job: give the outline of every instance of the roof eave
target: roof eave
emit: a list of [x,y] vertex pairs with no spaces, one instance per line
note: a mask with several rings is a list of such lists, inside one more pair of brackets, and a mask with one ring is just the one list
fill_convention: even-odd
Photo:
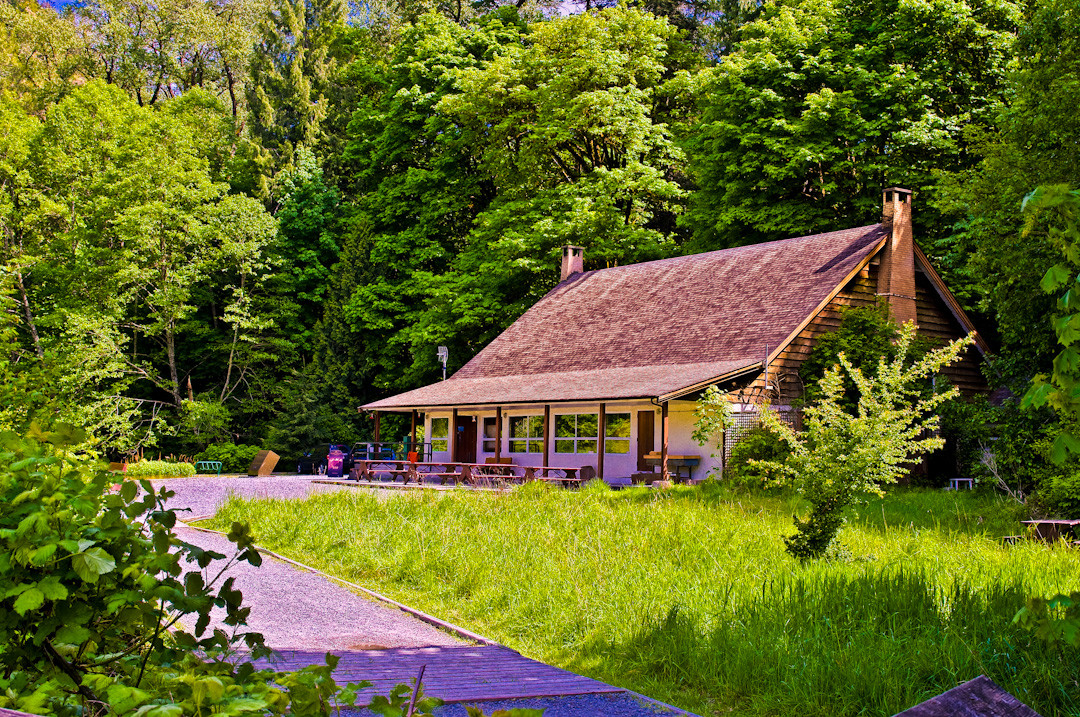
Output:
[[465,403],[433,403],[398,406],[374,406],[375,402],[358,407],[358,412],[371,412],[404,413],[414,411],[423,411],[437,409],[466,408],[499,407],[573,403],[606,402],[649,400],[659,400],[659,397],[652,395],[634,395],[629,396],[559,399],[473,402]]
[[992,352],[989,345],[977,330],[973,323],[946,285],[944,281],[931,264],[928,257],[916,244],[914,250],[916,259],[920,265],[941,300],[945,303],[953,317],[965,331],[974,336],[975,344],[985,360],[989,361],[989,356]]
[[717,376],[655,397],[656,401],[660,403],[665,403],[672,400],[676,400],[682,397],[728,381],[735,380],[749,374],[761,371],[764,366],[761,361],[736,369]]

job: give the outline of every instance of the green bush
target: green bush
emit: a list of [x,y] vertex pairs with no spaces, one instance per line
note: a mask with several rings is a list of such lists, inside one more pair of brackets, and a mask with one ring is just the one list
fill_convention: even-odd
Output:
[[246,471],[261,448],[255,445],[224,443],[218,443],[209,446],[202,452],[195,456],[195,460],[218,461],[222,462],[222,471],[228,473],[237,473]]
[[[0,566],[0,707],[47,715],[98,717],[105,714],[174,717],[187,714],[272,715],[329,715],[339,689],[330,676],[336,659],[328,655],[328,664],[290,673],[255,669],[251,663],[235,659],[238,649],[256,659],[270,654],[259,634],[244,632],[247,611],[231,577],[207,577],[203,571],[215,558],[225,559],[226,569],[242,561],[258,567],[261,561],[246,525],[232,524],[228,538],[236,546],[231,558],[181,542],[172,530],[177,516],[163,507],[171,492],[156,491],[148,481],[125,481],[118,492],[107,491],[114,477],[95,461],[71,449],[87,440],[84,430],[58,423],[52,432],[33,425],[25,438],[9,430],[0,435]],[[228,631],[209,629],[211,609],[223,609]],[[346,690],[345,702],[356,693]]]
[[782,441],[777,433],[763,426],[757,426],[752,429],[732,447],[730,458],[725,467],[724,478],[738,484],[757,488],[764,487],[780,478],[779,472],[773,467],[754,463],[754,461],[768,461],[778,463],[784,463],[791,452],[791,448],[786,442]]
[[1044,482],[1038,493],[1039,503],[1057,517],[1071,519],[1080,517],[1080,473],[1072,472],[1064,475],[1054,475]]
[[161,460],[144,460],[135,463],[129,464],[126,470],[126,476],[133,478],[184,477],[190,477],[196,475],[194,464],[183,462],[173,462]]

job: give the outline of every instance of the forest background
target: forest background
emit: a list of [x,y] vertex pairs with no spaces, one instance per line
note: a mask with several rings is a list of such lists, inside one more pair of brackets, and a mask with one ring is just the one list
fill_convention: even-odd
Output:
[[[1072,0],[654,0],[617,6],[605,0],[572,7],[545,0],[384,0],[360,5],[333,0],[89,0],[56,8],[25,0],[0,0],[0,225],[4,311],[12,367],[45,366],[52,378],[41,405],[58,405],[115,457],[138,450],[193,454],[216,442],[260,444],[291,458],[319,443],[369,438],[373,423],[355,409],[364,402],[439,379],[436,345],[448,345],[452,373],[557,283],[560,246],[583,245],[587,270],[878,222],[882,187],[897,185],[916,190],[916,237],[997,351],[990,381],[1021,396],[1058,353],[1054,300],[1038,284],[1061,254],[1036,223],[1023,232],[1022,199],[1038,185],[1080,185],[1080,10]],[[1023,464],[1039,457],[1062,424],[1046,409],[997,419],[1022,422]],[[0,427],[19,425],[34,405],[0,406]]]

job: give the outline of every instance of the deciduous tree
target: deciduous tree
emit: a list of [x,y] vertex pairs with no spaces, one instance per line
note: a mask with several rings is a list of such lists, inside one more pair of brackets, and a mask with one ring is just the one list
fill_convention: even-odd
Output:
[[[924,190],[933,186],[936,172],[969,166],[973,161],[962,138],[965,125],[986,120],[1001,92],[1013,36],[1021,18],[1019,5],[1010,0],[896,2],[837,0],[774,0],[765,4],[758,19],[739,28],[737,49],[712,70],[701,84],[702,119],[689,148],[697,186],[687,218],[698,249],[722,248],[877,221],[880,215],[879,193],[883,186],[898,185]],[[915,219],[924,238],[935,230],[934,213],[923,210]]]

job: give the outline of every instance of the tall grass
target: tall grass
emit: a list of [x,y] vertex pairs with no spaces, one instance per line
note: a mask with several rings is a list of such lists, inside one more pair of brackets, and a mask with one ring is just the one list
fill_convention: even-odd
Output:
[[306,502],[232,499],[214,520],[220,525],[248,519],[264,545],[473,629],[528,654],[705,713],[820,715],[891,714],[983,672],[1047,715],[1078,713],[1077,653],[1049,650],[1010,624],[1026,593],[1047,594],[1080,585],[1080,556],[1076,551],[1033,544],[1001,547],[999,535],[1019,532],[1014,509],[1000,501],[937,493],[903,493],[863,507],[840,535],[851,557],[802,565],[785,554],[779,535],[790,530],[790,514],[799,507],[793,498],[732,496],[714,487],[668,491],[565,491],[532,484],[507,494],[417,492],[384,497],[361,491],[314,496]]

